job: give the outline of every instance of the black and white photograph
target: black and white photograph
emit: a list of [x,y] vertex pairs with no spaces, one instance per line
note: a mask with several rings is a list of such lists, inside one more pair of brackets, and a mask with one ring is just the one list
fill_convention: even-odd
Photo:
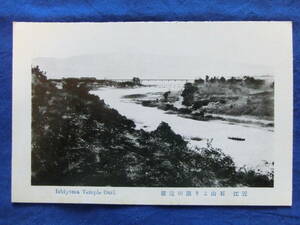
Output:
[[[32,26],[28,36],[33,38],[31,54],[26,58],[29,84],[29,107],[30,122],[29,187],[67,187],[190,188],[241,188],[247,190],[258,188],[275,189],[281,175],[277,175],[276,165],[282,166],[276,141],[280,133],[290,133],[281,129],[279,132],[276,117],[284,113],[276,111],[276,102],[280,91],[284,91],[281,72],[290,71],[288,32],[284,32],[274,24],[262,23],[194,23],[190,22],[174,23],[92,23],[70,24],[51,23]],[[280,154],[290,155],[290,148],[280,150]],[[285,114],[289,123],[290,115]],[[289,84],[289,78],[285,81]]]

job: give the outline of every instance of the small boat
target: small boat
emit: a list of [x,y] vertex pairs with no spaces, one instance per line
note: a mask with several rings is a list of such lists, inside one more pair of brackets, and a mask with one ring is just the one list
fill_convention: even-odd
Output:
[[245,138],[233,137],[228,137],[228,139],[239,141],[245,141]]
[[191,140],[198,141],[202,141],[204,139],[197,137],[191,137]]

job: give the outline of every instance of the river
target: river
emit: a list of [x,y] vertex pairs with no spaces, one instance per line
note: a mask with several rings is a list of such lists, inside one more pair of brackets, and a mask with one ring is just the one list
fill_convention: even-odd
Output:
[[[143,129],[149,131],[155,130],[162,121],[167,122],[176,133],[182,135],[188,141],[190,146],[206,147],[208,140],[213,139],[212,144],[213,147],[222,149],[223,152],[231,156],[238,167],[245,166],[249,168],[264,170],[264,161],[273,162],[273,144],[274,132],[268,128],[237,123],[233,124],[225,121],[199,121],[181,117],[174,114],[168,114],[164,111],[156,108],[146,107],[135,103],[129,99],[121,98],[126,95],[137,94],[146,94],[176,90],[181,90],[185,82],[173,81],[165,82],[155,83],[156,87],[122,88],[102,88],[90,93],[97,95],[102,99],[112,108],[116,109],[121,114],[134,121],[138,129]],[[245,141],[237,141],[228,139],[228,137],[240,137],[245,138]],[[192,137],[197,137],[203,139],[202,141],[194,141],[189,139]]]

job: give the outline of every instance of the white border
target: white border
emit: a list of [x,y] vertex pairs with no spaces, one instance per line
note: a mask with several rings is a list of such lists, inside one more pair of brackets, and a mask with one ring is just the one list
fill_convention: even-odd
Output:
[[[66,203],[87,203],[110,204],[135,204],[176,205],[279,205],[290,206],[292,203],[292,173],[293,101],[292,48],[292,22],[229,22],[232,23],[238,23],[242,26],[245,23],[256,23],[277,26],[286,34],[286,51],[282,58],[282,64],[281,69],[275,77],[275,179],[274,188],[149,188],[105,187],[66,187],[44,186],[31,186],[30,182],[31,164],[31,57],[34,51],[30,48],[31,42],[30,32],[36,24],[44,24],[42,23],[28,23],[18,22],[13,24],[13,104],[12,112],[13,116],[12,135],[12,202]],[[193,196],[160,196],[163,190],[169,191],[174,189],[178,194],[178,191],[192,191]],[[56,194],[57,189],[74,190],[81,193],[70,195]],[[86,195],[82,193],[83,189],[102,193],[99,195]],[[232,196],[235,191],[243,192],[247,190],[247,196]],[[104,194],[104,191],[111,191],[115,195],[110,195]],[[216,191],[217,195],[216,197],[210,195],[211,191]],[[225,196],[219,196],[220,191],[225,191]],[[226,22],[204,22],[207,23],[223,23],[226,27]],[[125,26],[128,23],[116,23]],[[196,191],[200,192],[198,196],[194,195]],[[205,190],[209,195],[204,197]],[[180,27],[181,22],[176,22]],[[197,27],[198,22],[193,22]]]

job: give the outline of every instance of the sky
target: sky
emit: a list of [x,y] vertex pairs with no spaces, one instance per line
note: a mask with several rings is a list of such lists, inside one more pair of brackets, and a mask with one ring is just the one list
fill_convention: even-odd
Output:
[[51,78],[87,76],[101,78],[129,78],[136,76],[143,78],[184,78],[191,79],[207,75],[212,76],[272,75],[279,72],[288,54],[290,33],[290,23],[284,22],[198,22],[133,22],[129,23],[25,23],[22,39],[30,38],[32,63],[34,65],[38,64],[42,69],[47,71],[47,75]]

